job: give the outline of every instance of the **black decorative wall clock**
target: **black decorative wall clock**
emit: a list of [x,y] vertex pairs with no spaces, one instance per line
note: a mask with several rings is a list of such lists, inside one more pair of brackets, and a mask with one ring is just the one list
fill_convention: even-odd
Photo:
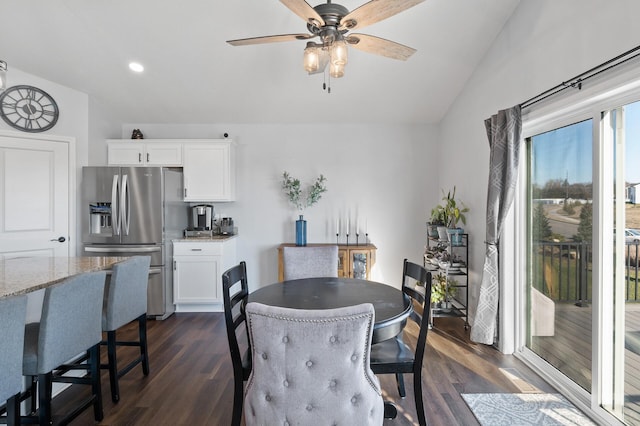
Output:
[[59,116],[59,109],[54,99],[46,92],[36,87],[25,85],[20,85],[7,88],[4,92],[0,94],[0,115],[7,124],[19,130],[29,132],[42,132],[50,129],[55,126]]

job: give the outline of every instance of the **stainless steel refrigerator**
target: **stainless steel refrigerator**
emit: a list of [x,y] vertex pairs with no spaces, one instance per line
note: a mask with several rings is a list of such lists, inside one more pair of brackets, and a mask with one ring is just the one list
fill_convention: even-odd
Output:
[[122,256],[151,255],[151,266],[148,290],[148,305],[147,316],[163,320],[174,312],[172,269],[172,239],[181,237],[188,224],[188,207],[183,201],[183,178],[180,170],[157,167],[84,167],[82,175],[82,232],[83,252],[85,256]]

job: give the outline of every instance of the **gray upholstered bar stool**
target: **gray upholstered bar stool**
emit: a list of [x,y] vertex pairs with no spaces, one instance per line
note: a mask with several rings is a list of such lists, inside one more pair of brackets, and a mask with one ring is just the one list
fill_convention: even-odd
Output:
[[[91,396],[82,401],[77,408],[55,423],[67,424],[88,407],[93,405],[95,421],[101,421],[103,417],[102,397],[100,379],[100,355],[99,350],[102,337],[101,324],[101,314],[106,273],[102,271],[82,274],[70,278],[45,290],[41,318],[39,323],[26,324],[23,363],[23,375],[32,377],[31,395],[33,408],[37,383],[39,405],[37,420],[40,425],[52,425],[52,382],[58,382],[91,385]],[[89,375],[85,377],[76,377],[62,376],[65,372],[76,369],[89,370]],[[82,364],[65,365],[65,363],[88,351],[89,355],[87,362]],[[36,420],[31,418],[25,420]]]
[[[142,371],[145,376],[149,374],[149,361],[147,345],[147,326],[146,322],[147,302],[147,292],[150,263],[150,256],[136,256],[114,265],[112,274],[105,290],[105,299],[102,322],[102,330],[107,333],[107,340],[101,343],[107,345],[108,359],[108,364],[100,366],[109,371],[112,402],[117,403],[120,397],[118,379],[128,372],[138,364],[142,364]],[[135,346],[140,348],[140,355],[120,370],[118,370],[116,351],[117,346]],[[139,337],[137,341],[116,341],[116,330],[134,320],[138,320],[138,331]]]
[[11,425],[20,425],[20,394],[22,390],[23,377],[21,368],[23,356],[27,296],[17,296],[0,300],[0,406],[6,401],[6,424]]

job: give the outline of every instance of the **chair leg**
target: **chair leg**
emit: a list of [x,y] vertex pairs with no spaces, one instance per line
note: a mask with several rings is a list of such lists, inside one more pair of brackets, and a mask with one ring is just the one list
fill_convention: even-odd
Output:
[[38,400],[39,404],[38,411],[39,425],[48,425],[52,424],[52,412],[51,408],[52,396],[52,374],[50,371],[49,373],[38,375]]
[[29,412],[31,415],[35,415],[37,408],[36,397],[37,399],[37,376],[31,376],[30,379],[31,382],[29,387],[30,391],[29,404]]
[[406,397],[405,384],[404,386],[403,374],[401,373],[396,373],[396,378],[398,389],[399,394],[401,398],[405,398]]
[[143,373],[146,377],[149,373],[149,360],[147,342],[147,318],[145,313],[138,318],[139,328],[140,351]]
[[110,384],[111,393],[112,401],[116,404],[119,400],[119,395],[118,372],[117,366],[116,347],[116,331],[107,331],[107,345],[108,365]]
[[241,422],[242,415],[243,401],[243,388],[244,384],[242,378],[238,378],[240,379],[234,378],[234,394],[233,407],[232,422],[232,426],[240,426]]
[[101,384],[100,351],[100,345],[99,343],[93,346],[89,351],[90,374],[91,378],[92,394],[94,398],[93,404],[94,410],[94,417],[97,422],[103,421],[103,410]]
[[6,412],[7,416],[6,418],[8,426],[20,425],[20,392],[7,400],[6,407]]
[[427,424],[424,409],[423,399],[422,392],[422,385],[421,374],[413,373],[414,390],[415,402],[418,421],[420,426],[426,426]]

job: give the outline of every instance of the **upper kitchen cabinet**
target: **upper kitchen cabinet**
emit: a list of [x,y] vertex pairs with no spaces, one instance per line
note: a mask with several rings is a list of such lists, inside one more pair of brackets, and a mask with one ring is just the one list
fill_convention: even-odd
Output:
[[185,142],[183,146],[184,197],[185,201],[235,201],[235,146],[233,142],[226,139],[220,140],[204,140],[196,142]]
[[130,140],[108,140],[108,164],[115,166],[172,166],[179,167],[183,165],[183,142],[174,140],[145,140],[141,142]]

